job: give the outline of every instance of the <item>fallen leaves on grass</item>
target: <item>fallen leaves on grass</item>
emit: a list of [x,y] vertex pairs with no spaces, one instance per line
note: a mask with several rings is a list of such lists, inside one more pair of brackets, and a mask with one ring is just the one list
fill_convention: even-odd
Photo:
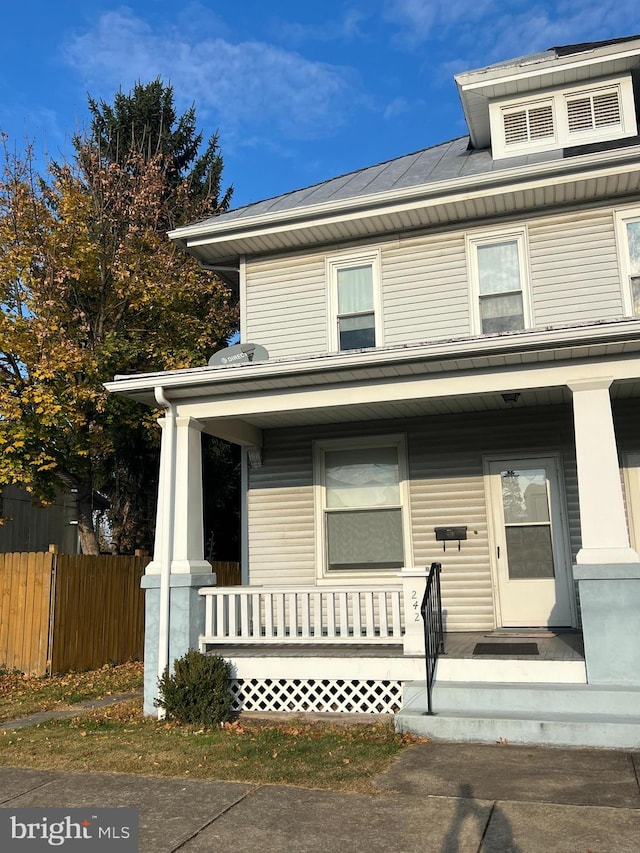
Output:
[[90,711],[66,720],[53,721],[0,738],[0,763],[52,769],[83,770],[237,781],[255,784],[283,784],[380,793],[371,780],[385,769],[398,752],[417,739],[396,735],[390,723],[382,722],[371,725],[347,725],[343,723],[309,722],[302,719],[283,724],[250,720],[207,729],[144,717],[140,700]]
[[0,721],[12,719],[38,712],[62,708],[82,701],[120,693],[127,693],[137,690],[142,684],[142,662],[131,662],[117,666],[107,665],[96,670],[81,673],[71,672],[66,674],[47,677],[31,677],[18,672],[0,671]]

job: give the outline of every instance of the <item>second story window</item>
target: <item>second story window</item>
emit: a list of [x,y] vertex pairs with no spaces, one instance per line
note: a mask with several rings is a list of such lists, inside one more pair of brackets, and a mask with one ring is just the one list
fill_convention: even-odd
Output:
[[381,342],[381,334],[379,300],[379,256],[377,252],[360,255],[346,256],[329,260],[328,265],[330,284],[330,349],[341,351],[363,349],[378,346]]
[[468,238],[469,263],[475,332],[483,334],[503,333],[525,329],[530,325],[528,306],[528,287],[526,271],[524,231],[511,234]]
[[625,312],[626,316],[640,316],[640,210],[634,210],[620,211],[617,215],[617,226],[620,262],[622,277]]

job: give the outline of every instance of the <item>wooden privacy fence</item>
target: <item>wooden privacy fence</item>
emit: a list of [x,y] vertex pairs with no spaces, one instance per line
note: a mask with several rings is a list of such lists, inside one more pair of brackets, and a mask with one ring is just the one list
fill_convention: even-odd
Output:
[[211,563],[213,570],[216,574],[216,586],[237,586],[242,584],[241,567],[240,563],[236,562],[230,562],[219,561]]
[[26,553],[0,554],[0,665],[34,675],[97,668],[109,662],[118,663],[142,658],[144,639],[144,595],[139,583],[149,557],[63,555],[31,552]]
[[[142,659],[144,643],[144,593],[139,583],[150,557],[63,555],[47,552],[0,554],[0,667],[19,670],[32,675],[94,669],[111,662],[116,663]],[[232,562],[213,562],[218,585],[235,586],[241,583],[240,564]]]

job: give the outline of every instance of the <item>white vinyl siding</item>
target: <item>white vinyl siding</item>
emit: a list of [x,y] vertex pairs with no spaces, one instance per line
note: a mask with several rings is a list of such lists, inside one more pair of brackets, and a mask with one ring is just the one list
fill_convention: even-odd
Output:
[[[625,257],[619,230],[620,256],[616,239],[616,216],[610,207],[528,218],[512,228],[515,233],[526,233],[526,257],[522,257],[529,283],[531,320],[526,326],[542,328],[613,319],[632,315],[630,275],[619,268]],[[499,242],[509,232],[468,228],[387,240],[380,243],[381,302],[379,316],[384,322],[383,337],[385,347],[464,337],[480,331],[477,301],[470,296],[471,273],[467,266],[466,242],[472,246],[488,238]],[[247,262],[246,315],[243,319],[243,339],[266,346],[271,358],[315,356],[330,351],[328,342],[330,317],[327,280],[327,257],[337,257],[320,251]],[[371,248],[350,252],[355,255],[371,252]]]
[[248,261],[246,267],[246,316],[242,319],[243,339],[265,346],[272,358],[297,357],[315,355],[327,350],[326,331],[327,297],[325,275],[325,258],[323,254],[309,254],[298,255]]
[[613,215],[611,209],[587,212],[576,212],[555,217],[546,217],[530,221],[528,228],[528,237],[532,292],[536,323],[539,328],[614,319],[623,316],[623,311]]
[[[443,603],[447,630],[482,630],[494,627],[493,597],[483,473],[483,454],[520,454],[547,450],[562,454],[573,559],[580,547],[580,535],[571,406],[502,410],[455,416],[449,415],[399,421],[345,424],[332,429],[319,427],[266,431],[262,469],[250,470],[249,517],[250,562],[248,583],[263,585],[293,584],[312,585],[316,582],[314,555],[316,530],[313,501],[313,441],[383,436],[402,431],[407,438],[411,554],[407,555],[406,565],[424,569],[434,561],[443,562]],[[435,540],[435,526],[468,525],[468,538],[458,552],[457,543],[443,544]],[[358,583],[397,583],[397,572],[362,572]]]
[[309,430],[271,430],[264,433],[263,464],[261,468],[249,469],[249,490],[247,500],[248,522],[248,547],[249,571],[248,582],[253,585],[312,585],[316,582],[315,559],[315,512],[313,478],[313,463]]
[[385,327],[385,342],[390,345],[467,336],[469,332],[469,305],[464,233],[458,232],[403,239],[382,247],[382,272]]

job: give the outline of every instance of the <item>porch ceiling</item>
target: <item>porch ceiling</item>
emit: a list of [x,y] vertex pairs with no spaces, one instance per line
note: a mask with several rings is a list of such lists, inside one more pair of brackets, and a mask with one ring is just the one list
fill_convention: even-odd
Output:
[[302,409],[279,412],[261,413],[244,417],[244,421],[260,429],[267,429],[382,420],[390,420],[451,414],[459,414],[495,410],[503,410],[566,404],[570,402],[572,396],[567,388],[557,387],[523,391],[516,403],[506,403],[500,394],[478,394],[439,398],[428,398],[388,403],[380,402],[374,404],[326,407],[322,409]]
[[[243,417],[243,421],[259,429],[267,429],[382,420],[388,420],[489,411],[499,411],[571,404],[571,391],[565,386],[520,390],[514,384],[514,389],[519,395],[517,402],[504,401],[501,393],[483,393],[418,399],[394,402],[380,402],[369,404],[325,407],[321,409],[295,409],[278,412],[258,413]],[[611,397],[615,400],[640,398],[640,381],[619,381],[612,384]],[[222,423],[223,418],[211,419]]]

